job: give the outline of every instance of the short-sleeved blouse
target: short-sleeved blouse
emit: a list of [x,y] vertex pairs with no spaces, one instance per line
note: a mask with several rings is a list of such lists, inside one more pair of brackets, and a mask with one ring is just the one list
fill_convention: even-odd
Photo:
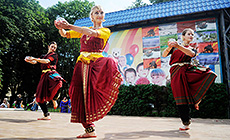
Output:
[[[98,37],[91,37],[78,32],[72,30],[68,31],[67,32],[67,38],[81,38],[81,50],[79,51],[83,52],[81,51],[96,52],[102,52],[110,36],[111,31],[109,30],[111,29],[105,28],[99,28],[101,29],[96,29],[96,30],[98,33]],[[94,48],[89,48],[89,47],[93,47]],[[89,27],[90,29],[93,27]],[[88,27],[83,27],[86,28]]]
[[58,60],[58,55],[56,53],[52,52],[51,53],[44,55],[43,55],[39,58],[44,59],[49,59],[50,61],[50,63],[45,64],[41,64],[41,68],[42,70],[51,69],[56,69],[56,65]]
[[[78,58],[77,62],[80,61],[84,63],[88,64],[92,61],[96,61],[99,58],[104,56],[100,53],[102,53],[108,40],[110,36],[111,30],[107,28],[99,28],[101,29],[96,29],[97,33],[98,31],[98,37],[95,37],[82,34],[72,30],[68,31],[67,32],[67,38],[81,38],[80,41],[81,46],[80,51],[81,53],[79,57]],[[83,27],[86,28],[88,27]],[[90,28],[92,28],[91,26]]]

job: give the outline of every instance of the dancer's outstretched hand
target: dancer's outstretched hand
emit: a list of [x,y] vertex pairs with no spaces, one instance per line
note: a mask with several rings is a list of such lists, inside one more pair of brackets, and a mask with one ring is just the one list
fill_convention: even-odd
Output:
[[168,41],[168,47],[171,48],[176,47],[178,45],[177,41]]
[[36,62],[38,61],[34,60],[35,58],[31,56],[26,56],[24,60],[29,63],[34,64],[38,63]]
[[54,23],[55,27],[60,30],[62,29],[60,26],[60,22],[59,22],[55,20]]
[[69,29],[69,25],[70,25],[66,20],[60,21],[56,21],[55,19],[54,23],[55,27],[60,30],[61,29]]

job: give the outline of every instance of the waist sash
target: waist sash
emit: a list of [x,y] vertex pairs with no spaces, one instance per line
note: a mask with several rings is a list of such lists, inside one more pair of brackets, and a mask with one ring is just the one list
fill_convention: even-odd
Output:
[[42,73],[45,73],[49,71],[54,71],[56,70],[47,69],[46,70],[42,70]]
[[90,64],[91,59],[92,61],[96,61],[98,58],[103,57],[102,53],[101,52],[81,52],[79,58],[78,56],[77,62],[80,61],[86,64]]
[[171,65],[171,67],[179,65],[180,66],[184,66],[186,64],[190,64],[190,62],[184,62],[180,63],[175,63]]

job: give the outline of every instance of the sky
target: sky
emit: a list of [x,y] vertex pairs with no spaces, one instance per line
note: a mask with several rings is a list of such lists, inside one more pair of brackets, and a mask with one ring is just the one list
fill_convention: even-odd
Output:
[[[128,7],[132,5],[133,2],[135,2],[135,0],[89,0],[87,1],[92,2],[94,1],[95,3],[95,5],[101,5],[103,8],[105,12],[106,13],[122,10],[124,10],[128,8]],[[63,3],[66,1],[72,1],[70,0],[37,0],[42,7],[47,8],[52,6],[58,3],[58,1],[62,2]],[[150,4],[149,0],[141,0],[145,3]]]

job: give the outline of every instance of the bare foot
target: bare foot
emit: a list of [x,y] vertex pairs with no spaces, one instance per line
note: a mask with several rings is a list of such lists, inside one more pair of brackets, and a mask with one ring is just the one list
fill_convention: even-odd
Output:
[[92,133],[85,133],[81,135],[77,136],[77,138],[96,138],[97,137],[95,132],[90,132]]
[[50,116],[46,116],[48,117],[39,118],[36,120],[51,120],[51,117]]
[[52,100],[54,109],[57,109],[58,105],[56,101],[54,100]]
[[199,110],[199,105],[201,101],[201,100],[194,105],[196,110]]
[[185,131],[190,129],[189,126],[190,125],[184,125],[178,129],[181,131]]

